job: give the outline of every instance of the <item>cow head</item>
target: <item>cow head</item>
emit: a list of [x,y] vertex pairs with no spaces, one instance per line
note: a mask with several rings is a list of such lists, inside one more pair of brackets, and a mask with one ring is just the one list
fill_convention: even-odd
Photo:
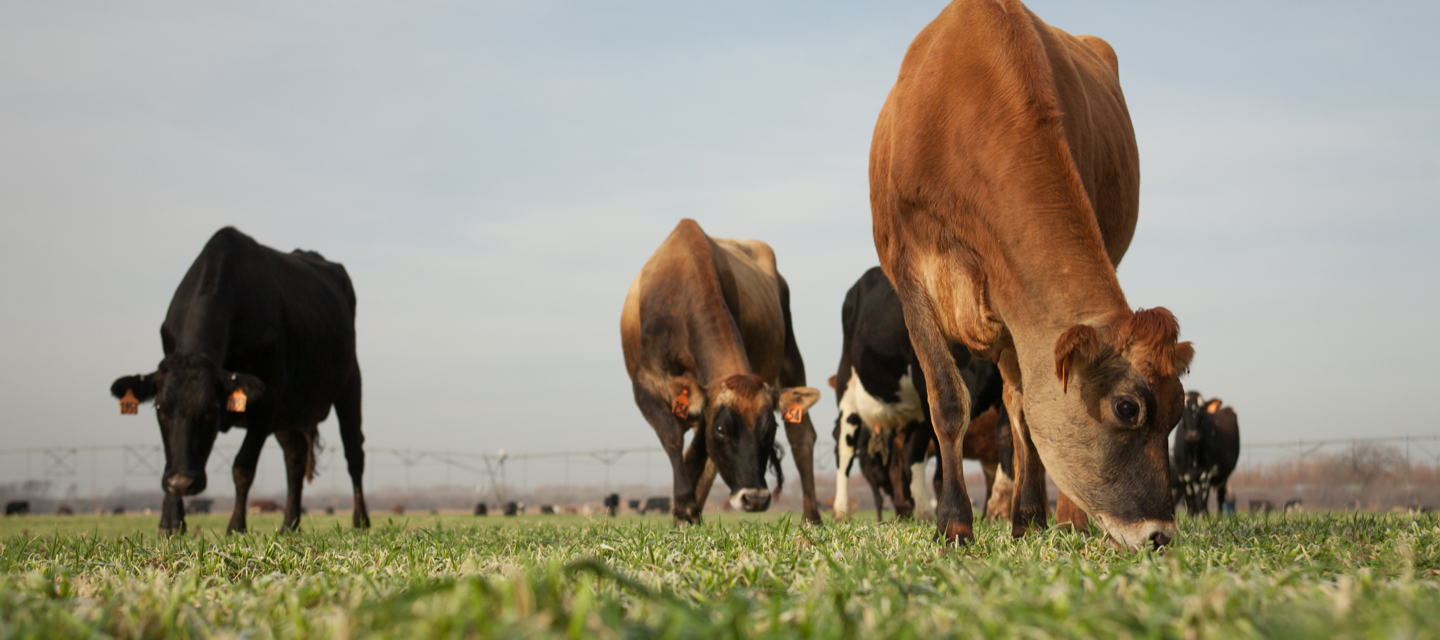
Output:
[[112,383],[111,394],[123,400],[128,394],[141,403],[154,399],[166,457],[165,471],[162,477],[162,490],[173,496],[195,495],[204,490],[207,482],[205,467],[218,432],[232,422],[224,422],[230,408],[243,409],[243,403],[252,403],[264,393],[264,384],[255,376],[225,371],[206,358],[173,354],[164,359],[155,373],[122,377]]
[[737,508],[749,512],[762,511],[768,508],[772,497],[765,480],[766,467],[773,468],[776,476],[776,496],[784,485],[780,462],[781,450],[775,442],[778,423],[774,414],[778,411],[797,423],[805,411],[819,399],[819,391],[806,387],[786,388],[778,391],[754,374],[743,374],[728,377],[715,382],[704,390],[704,433],[708,455],[731,492],[730,503]]
[[1187,371],[1194,352],[1189,342],[1178,342],[1179,325],[1166,309],[1157,308],[1135,312],[1114,326],[1076,325],[1063,332],[1054,347],[1054,384],[1026,384],[1024,391],[1024,417],[1043,460],[1060,489],[1093,517],[1117,545],[1134,549],[1150,544],[1167,545],[1176,530],[1170,493],[1171,473],[1167,444],[1169,432],[1182,415],[1183,390],[1178,377]]

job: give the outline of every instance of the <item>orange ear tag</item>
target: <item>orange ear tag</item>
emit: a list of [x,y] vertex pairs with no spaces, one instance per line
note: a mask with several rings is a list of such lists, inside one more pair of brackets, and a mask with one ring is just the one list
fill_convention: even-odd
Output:
[[133,415],[138,414],[139,401],[134,395],[132,390],[127,389],[123,398],[119,400],[120,408],[121,415]]
[[688,388],[681,390],[680,394],[676,397],[672,406],[672,413],[681,419],[688,418],[689,411]]
[[246,407],[247,397],[241,388],[237,387],[229,397],[227,403],[226,411],[239,412],[244,412]]
[[799,404],[792,404],[782,413],[782,417],[785,422],[794,423],[798,423],[802,422],[804,410]]

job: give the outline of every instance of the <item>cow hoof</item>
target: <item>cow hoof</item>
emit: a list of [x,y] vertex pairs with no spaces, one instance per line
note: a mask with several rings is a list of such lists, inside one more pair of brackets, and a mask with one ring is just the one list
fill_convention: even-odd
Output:
[[944,527],[942,530],[937,530],[937,541],[948,547],[955,546],[955,547],[968,545],[974,541],[974,536],[971,526],[957,522],[952,522]]

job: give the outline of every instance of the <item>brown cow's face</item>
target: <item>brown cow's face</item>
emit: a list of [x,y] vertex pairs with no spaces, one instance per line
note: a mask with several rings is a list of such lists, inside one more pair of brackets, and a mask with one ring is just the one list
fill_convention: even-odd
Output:
[[1176,533],[1171,492],[1167,435],[1182,415],[1184,394],[1178,375],[1187,369],[1193,352],[1188,343],[1177,343],[1178,327],[1167,310],[1140,311],[1117,330],[1098,330],[1081,324],[1063,334],[1056,346],[1056,377],[1035,386],[1026,385],[1024,398],[1025,418],[1045,465],[1062,490],[1096,520],[1116,544],[1131,549],[1168,543]]
[[706,449],[718,472],[731,491],[730,502],[735,508],[750,512],[767,510],[772,497],[765,478],[766,467],[774,465],[778,485],[783,482],[775,440],[777,425],[774,413],[776,391],[756,375],[736,375],[719,381],[707,389]]

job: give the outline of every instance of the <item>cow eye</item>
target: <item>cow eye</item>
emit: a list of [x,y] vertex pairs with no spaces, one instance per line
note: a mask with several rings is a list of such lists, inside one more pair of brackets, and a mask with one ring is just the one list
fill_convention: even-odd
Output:
[[1120,398],[1116,400],[1113,406],[1115,414],[1123,420],[1129,422],[1133,422],[1139,413],[1139,405],[1132,398]]

